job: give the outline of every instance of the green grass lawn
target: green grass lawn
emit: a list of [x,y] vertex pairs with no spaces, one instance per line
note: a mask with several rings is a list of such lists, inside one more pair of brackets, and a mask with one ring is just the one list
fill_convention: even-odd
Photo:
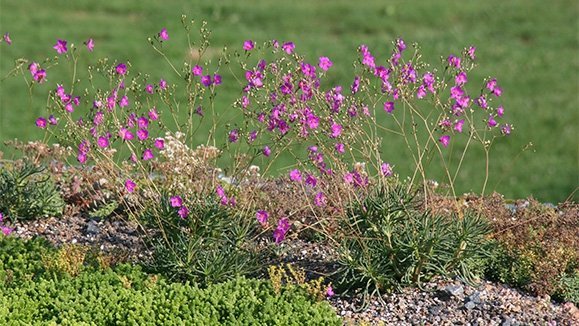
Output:
[[[532,195],[543,201],[559,202],[568,197],[579,184],[579,99],[579,49],[577,35],[579,4],[575,1],[501,0],[460,2],[452,1],[398,1],[302,0],[289,2],[259,0],[245,1],[150,1],[63,1],[1,0],[0,5],[0,33],[9,32],[14,42],[12,46],[0,44],[0,77],[4,77],[12,67],[14,58],[25,57],[38,61],[56,54],[52,48],[58,37],[79,45],[91,36],[96,44],[93,56],[122,61],[130,60],[135,69],[149,73],[153,78],[175,79],[169,68],[145,40],[166,26],[172,38],[166,49],[171,60],[182,61],[187,57],[186,44],[180,21],[181,13],[197,20],[207,20],[212,31],[212,47],[218,50],[224,46],[240,49],[244,39],[252,39],[260,43],[271,39],[290,40],[296,42],[296,49],[313,61],[320,55],[328,56],[335,62],[330,74],[332,83],[350,85],[353,71],[351,64],[357,56],[356,47],[363,43],[384,59],[396,37],[403,37],[408,43],[419,42],[425,60],[434,65],[451,53],[458,54],[465,46],[476,45],[479,66],[468,78],[473,81],[492,76],[497,78],[505,91],[501,100],[507,112],[506,118],[516,126],[513,135],[496,143],[492,150],[490,188],[499,191],[509,198],[518,198]],[[31,98],[21,78],[2,79],[0,93],[0,140],[18,138],[25,141],[42,138],[42,133],[34,127],[34,119],[45,112],[46,92],[60,82],[71,80],[69,74],[50,75],[48,82],[39,87]],[[457,182],[459,191],[479,191],[484,177],[484,155],[473,151],[464,164]],[[383,150],[402,176],[408,175],[407,160],[399,141],[395,140]],[[237,83],[228,83],[227,77],[217,101],[218,107],[226,111],[240,92]],[[529,143],[534,144],[530,150],[521,151]],[[200,133],[196,140],[202,143],[204,134]],[[3,144],[0,150],[10,152]]]

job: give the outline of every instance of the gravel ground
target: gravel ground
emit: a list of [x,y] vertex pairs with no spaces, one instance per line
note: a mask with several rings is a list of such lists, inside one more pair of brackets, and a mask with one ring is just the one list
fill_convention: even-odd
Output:
[[[556,304],[547,297],[540,298],[528,295],[500,284],[485,282],[477,286],[470,286],[457,280],[437,279],[425,284],[422,289],[414,288],[406,288],[400,293],[395,293],[370,300],[367,309],[359,311],[362,304],[362,296],[346,297],[333,296],[329,301],[343,319],[345,325],[369,324],[374,325],[523,325],[579,325],[579,311],[572,303]],[[137,223],[118,220],[105,220],[101,221],[74,216],[33,221],[21,222],[16,225],[14,235],[24,238],[41,236],[57,246],[66,243],[76,243],[95,246],[106,252],[124,252],[131,261],[141,260],[150,255],[139,236],[140,232]],[[279,262],[290,262],[305,269],[309,278],[321,275],[328,275],[334,268],[333,258],[335,254],[327,247],[315,243],[298,240],[291,240],[281,244]]]

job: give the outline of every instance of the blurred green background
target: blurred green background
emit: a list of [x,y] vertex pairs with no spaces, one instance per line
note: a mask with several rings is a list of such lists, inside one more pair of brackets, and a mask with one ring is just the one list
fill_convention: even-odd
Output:
[[[148,44],[147,37],[154,35],[163,27],[168,28],[171,38],[165,49],[172,60],[179,62],[187,58],[186,43],[180,20],[181,14],[185,14],[191,19],[208,21],[212,31],[211,46],[218,50],[224,47],[240,49],[244,39],[253,39],[259,43],[273,39],[294,41],[298,51],[315,63],[320,55],[328,56],[335,62],[330,74],[332,83],[350,85],[352,78],[352,62],[357,58],[356,47],[366,43],[379,59],[385,60],[394,38],[401,37],[408,43],[417,42],[421,47],[424,60],[436,66],[442,56],[459,53],[465,46],[476,45],[479,66],[468,78],[476,83],[489,76],[496,77],[504,91],[501,101],[506,110],[506,119],[515,125],[513,136],[499,140],[492,149],[489,188],[503,194],[508,198],[520,198],[532,195],[542,201],[559,202],[570,196],[579,184],[579,56],[578,33],[579,2],[571,0],[548,1],[531,0],[451,1],[392,1],[310,0],[276,1],[257,0],[245,1],[175,1],[129,0],[102,1],[86,0],[64,1],[0,0],[0,33],[9,32],[14,42],[12,46],[0,44],[0,77],[4,77],[14,65],[14,58],[25,57],[39,62],[55,53],[52,47],[58,37],[79,45],[91,36],[96,44],[93,56],[122,61],[130,60],[135,70],[145,71],[155,78],[175,79],[169,68]],[[17,138],[26,141],[42,138],[42,133],[34,127],[34,120],[45,112],[47,91],[63,80],[70,81],[70,75],[49,75],[48,82],[37,88],[31,100],[22,78],[2,79],[0,86],[0,141]],[[475,150],[461,169],[457,185],[460,192],[479,191],[484,174],[484,156]],[[237,83],[228,83],[226,78],[216,103],[226,111],[240,93]],[[409,172],[402,147],[390,146],[384,150],[403,177]],[[521,150],[530,143],[534,144],[528,151]],[[11,152],[2,143],[0,151]]]

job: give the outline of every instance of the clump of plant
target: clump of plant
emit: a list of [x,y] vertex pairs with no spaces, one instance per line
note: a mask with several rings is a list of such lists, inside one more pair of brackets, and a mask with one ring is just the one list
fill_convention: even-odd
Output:
[[556,209],[542,204],[532,199],[525,202],[521,201],[515,204],[517,210],[513,213],[503,206],[498,208],[491,213],[487,212],[487,216],[494,230],[493,237],[496,241],[498,248],[486,271],[489,278],[514,285],[522,288],[536,295],[555,294],[568,291],[565,286],[572,283],[560,281],[566,276],[568,281],[579,269],[579,241],[576,237],[579,233],[578,206],[572,203],[564,203]]
[[309,280],[306,279],[306,274],[304,270],[298,267],[293,266],[289,263],[284,266],[283,265],[277,266],[273,265],[267,268],[268,275],[275,293],[279,294],[283,288],[287,288],[296,287],[302,289],[317,301],[321,301],[328,297],[334,296],[334,293],[331,284],[327,285],[324,284],[324,277],[319,277],[315,279]]
[[155,222],[153,225],[160,225],[159,232],[152,239],[153,257],[148,267],[154,272],[163,274],[170,279],[193,281],[202,285],[214,284],[228,280],[238,276],[253,275],[261,269],[260,254],[254,242],[258,235],[259,229],[255,219],[242,209],[236,210],[223,205],[213,196],[186,201],[179,196],[164,196],[156,209],[151,207],[142,215],[142,220]]
[[13,222],[20,220],[26,220],[52,216],[61,216],[65,204],[58,189],[48,173],[45,173],[45,167],[36,166],[28,162],[17,161],[10,164],[6,163],[0,167],[0,211],[4,213]]
[[473,281],[482,271],[482,264],[488,255],[486,246],[490,228],[483,218],[475,214],[467,214],[460,220],[456,216],[449,218],[420,210],[413,196],[407,193],[402,185],[391,188],[378,188],[360,203],[354,203],[348,210],[346,219],[343,226],[343,233],[336,238],[339,242],[339,268],[336,273],[338,289],[346,293],[362,292],[366,297],[390,291],[406,285],[419,285],[436,275],[457,276],[467,281]]

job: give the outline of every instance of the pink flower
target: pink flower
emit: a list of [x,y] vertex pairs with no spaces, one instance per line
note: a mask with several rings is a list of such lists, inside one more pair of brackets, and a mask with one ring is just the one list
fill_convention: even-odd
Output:
[[282,49],[288,54],[292,54],[295,49],[295,46],[293,42],[287,42],[282,45]]
[[266,224],[269,217],[269,215],[267,211],[263,210],[258,210],[256,214],[256,218],[259,223],[263,225],[265,225]]
[[244,95],[241,100],[242,108],[246,109],[249,106],[250,102],[249,98],[248,97]]
[[342,127],[341,125],[334,122],[333,122],[331,126],[331,131],[330,138],[336,138],[340,136],[342,131]]
[[450,140],[450,136],[448,135],[444,135],[439,138],[439,142],[446,148],[449,144]]
[[426,89],[424,85],[420,85],[417,91],[417,93],[416,95],[418,99],[420,99],[424,98],[427,94]]
[[105,148],[109,146],[109,141],[107,137],[102,136],[100,137],[99,137],[97,141],[97,145],[102,148]]
[[6,236],[10,235],[13,231],[13,229],[6,226],[0,226],[0,229],[5,236]]
[[450,55],[447,60],[449,64],[451,67],[460,68],[461,66],[461,60],[460,58],[453,55]]
[[356,76],[351,86],[351,90],[352,94],[356,94],[359,90],[360,84],[360,77],[358,76]]
[[291,173],[289,174],[291,182],[292,181],[301,182],[302,178],[301,177],[301,172],[297,169],[295,169],[289,172]]
[[504,115],[504,110],[503,106],[499,106],[497,109],[497,114],[500,118],[501,117]]
[[381,170],[382,174],[386,177],[391,176],[393,173],[391,165],[388,163],[385,162],[381,164]]
[[163,28],[158,34],[159,38],[164,41],[168,40],[169,38],[169,36],[166,28]]
[[500,97],[502,94],[502,88],[498,86],[496,86],[492,92],[492,94],[496,96],[496,97]]
[[313,187],[315,187],[317,183],[317,180],[313,175],[309,174],[308,173],[305,181],[306,185]]
[[153,107],[148,113],[150,119],[154,121],[158,120],[159,116],[158,112],[157,112],[155,107]]
[[40,128],[46,128],[47,124],[47,120],[43,117],[40,117],[36,119],[36,126]]
[[243,45],[243,49],[246,51],[250,51],[250,50],[254,49],[254,42],[250,40],[246,40]]
[[455,122],[454,126],[454,130],[460,133],[462,133],[463,129],[463,126],[465,121],[466,120],[462,119],[456,122]]
[[222,83],[222,79],[221,75],[217,74],[214,74],[213,77],[213,84],[216,85],[221,85]]
[[206,87],[207,87],[211,86],[212,82],[211,77],[211,75],[205,75],[201,77],[201,83]]
[[127,179],[125,182],[125,187],[126,191],[130,193],[134,192],[136,185],[131,179]]
[[3,223],[4,218],[3,213],[0,212],[0,223]]
[[115,72],[120,75],[125,75],[127,71],[127,66],[123,63],[119,63],[115,68]]
[[467,75],[466,73],[461,71],[460,74],[459,72],[455,78],[455,81],[456,85],[461,86],[467,83],[468,79],[467,80]]
[[143,117],[139,117],[137,121],[137,124],[139,128],[147,128],[149,123],[149,120],[145,117],[141,116]]
[[269,157],[271,154],[271,149],[269,148],[270,147],[266,145],[266,147],[265,145],[262,151],[264,155],[264,156]]
[[339,143],[335,144],[335,146],[336,151],[340,154],[343,154],[345,151],[345,145],[342,143]]
[[274,231],[273,237],[274,237],[276,243],[279,243],[284,240],[286,234],[289,229],[290,229],[291,225],[290,226],[289,221],[287,218],[283,218],[278,221],[278,223],[277,227]]
[[154,143],[154,145],[157,149],[161,150],[164,149],[164,139],[160,138],[157,138]]
[[181,207],[183,205],[183,201],[181,197],[179,196],[173,196],[171,197],[170,198],[170,203],[171,207]]
[[492,92],[497,86],[497,80],[494,78],[487,82],[486,87],[488,90]]
[[402,41],[404,40],[400,38],[398,39],[397,39],[396,43],[398,51],[401,52],[405,50],[406,49],[406,45],[404,41]]
[[58,121],[54,116],[55,115],[50,115],[48,119],[48,121],[51,125],[55,125],[59,122]]
[[487,125],[491,128],[497,126],[498,123],[496,121],[492,115],[490,115],[488,121]]
[[12,43],[12,41],[9,35],[9,33],[5,33],[3,36],[3,40],[9,45],[13,44]]
[[475,51],[476,51],[476,47],[472,46],[470,46],[467,51],[467,55],[473,60],[477,59],[476,58]]
[[335,291],[334,293],[333,289],[331,285],[328,285],[326,292],[326,296],[329,297],[331,297],[335,295]]
[[192,69],[192,74],[196,76],[201,76],[203,71],[203,68],[201,66],[197,65],[195,65]]
[[387,113],[391,114],[394,110],[395,109],[394,104],[394,102],[385,102],[384,105],[384,109]]
[[34,62],[33,61],[30,65],[29,63],[28,69],[30,72],[33,77],[40,68],[40,65],[38,63]]
[[153,153],[151,149],[145,149],[142,156],[142,159],[146,161],[154,158],[154,157]]
[[87,46],[88,51],[93,52],[94,48],[94,40],[91,38],[90,38],[85,42],[86,48]]
[[226,196],[225,193],[225,192],[224,188],[220,185],[219,184],[216,188],[216,193],[218,196],[218,197],[222,198]]
[[512,126],[508,124],[505,124],[501,126],[501,133],[505,135],[510,135]]
[[59,39],[58,39],[56,44],[52,47],[57,51],[58,54],[62,54],[67,52],[67,41]]
[[127,96],[123,96],[120,101],[119,104],[119,105],[121,108],[125,107],[129,105],[129,101]]
[[238,129],[234,129],[230,131],[228,137],[229,142],[236,143],[238,141],[239,137],[239,133]]
[[34,73],[33,78],[36,82],[41,83],[43,83],[46,79],[46,75],[47,75],[45,70],[43,69],[39,69]]
[[314,200],[314,204],[319,207],[325,206],[326,204],[326,198],[323,192],[318,192],[315,197]]
[[183,206],[180,207],[178,211],[178,215],[183,219],[187,218],[189,214],[189,211],[187,207],[183,205]]
[[142,141],[147,139],[149,134],[147,130],[145,129],[140,129],[137,131],[137,135],[138,139]]
[[167,83],[164,79],[160,79],[159,83],[159,87],[161,90],[165,90],[167,87]]
[[145,91],[150,94],[153,94],[154,90],[154,88],[152,84],[147,84],[145,88]]
[[121,128],[119,132],[119,136],[124,140],[130,140],[134,139],[134,137],[133,133],[129,130],[125,128]]
[[349,172],[344,174],[343,179],[345,183],[349,184],[353,183],[354,179],[354,177],[352,173]]
[[330,68],[331,68],[333,64],[331,60],[327,57],[320,57],[319,60],[319,66],[322,70],[326,71]]

